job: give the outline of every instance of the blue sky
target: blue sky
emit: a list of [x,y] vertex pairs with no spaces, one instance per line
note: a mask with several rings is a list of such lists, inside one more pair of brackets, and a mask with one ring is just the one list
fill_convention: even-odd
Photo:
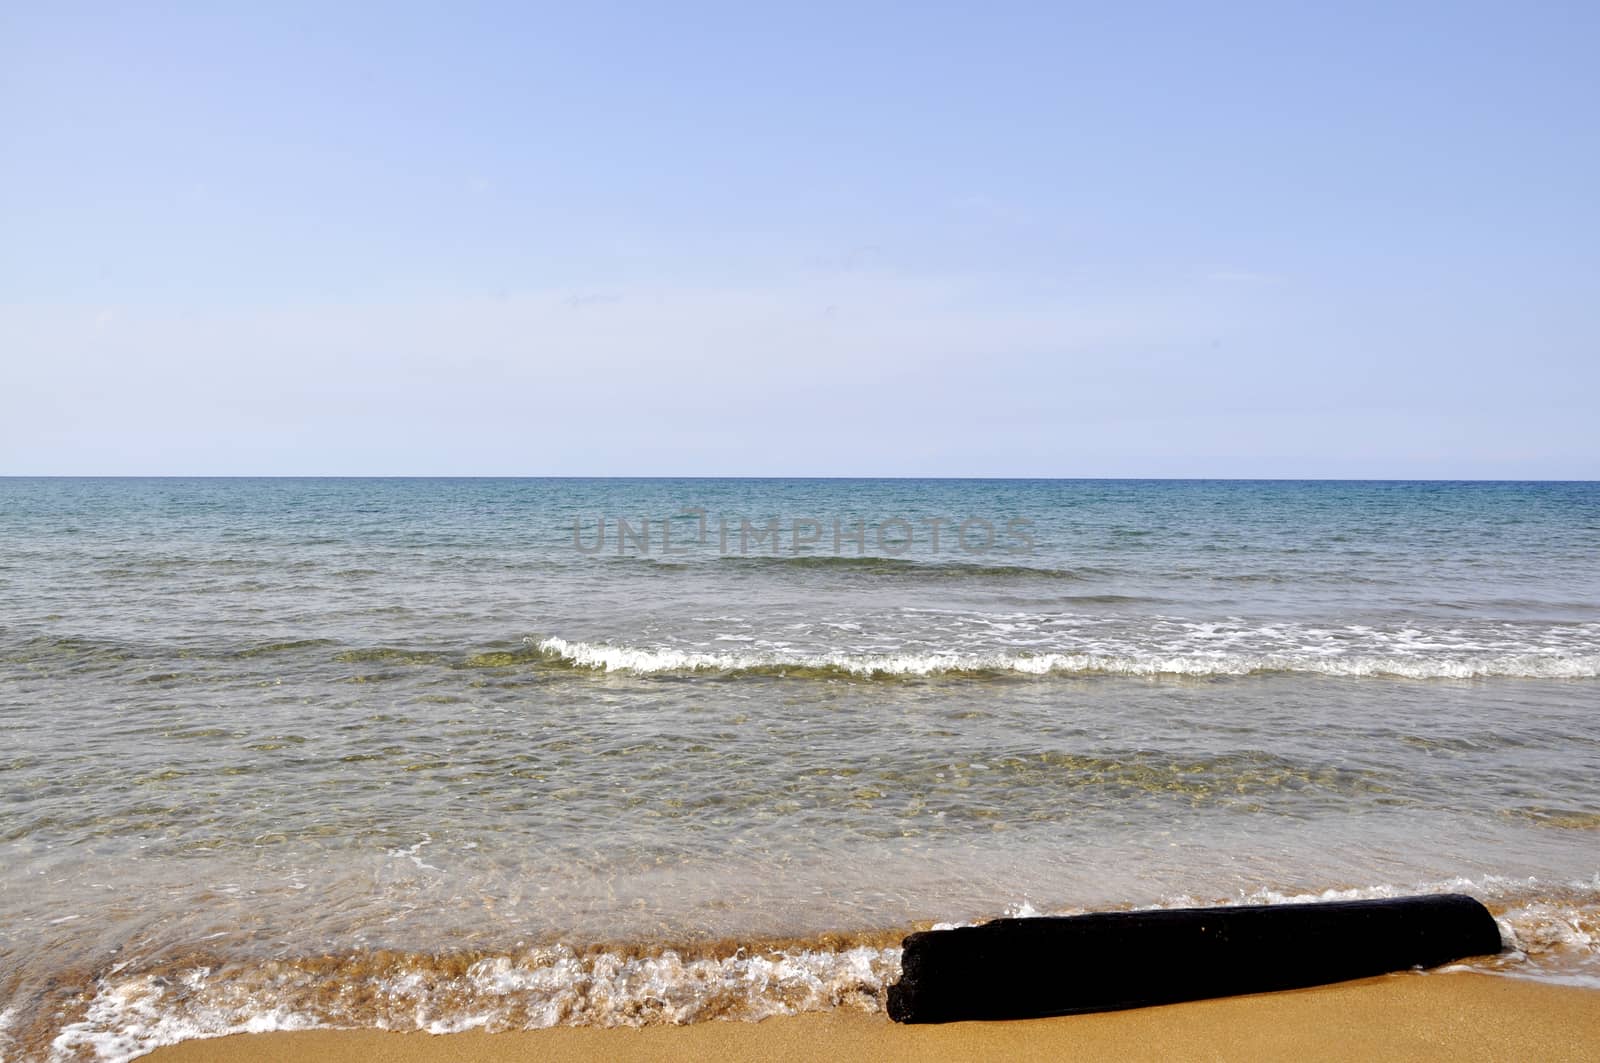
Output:
[[453,474],[1600,477],[1600,72],[1596,5],[794,5],[486,6],[94,5],[8,3],[0,19],[0,474]]

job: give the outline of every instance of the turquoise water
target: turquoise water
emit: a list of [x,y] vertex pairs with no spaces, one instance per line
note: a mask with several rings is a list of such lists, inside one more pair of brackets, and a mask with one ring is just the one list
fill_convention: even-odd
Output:
[[5,1058],[129,1058],[160,1042],[236,1029],[326,1024],[455,1027],[691,1020],[878,1003],[908,927],[1017,912],[1466,889],[1499,913],[1514,950],[1490,965],[1529,976],[1594,981],[1600,948],[1600,484],[1127,481],[0,479],[0,808],[0,1053]]

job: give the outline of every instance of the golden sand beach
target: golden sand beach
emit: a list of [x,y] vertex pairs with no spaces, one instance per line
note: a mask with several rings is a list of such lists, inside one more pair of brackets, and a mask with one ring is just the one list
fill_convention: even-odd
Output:
[[148,1055],[150,1063],[479,1063],[676,1060],[730,1061],[771,1059],[848,1061],[1109,1059],[1232,1060],[1589,1060],[1600,1059],[1600,991],[1483,974],[1453,973],[1419,975],[1408,973],[1301,991],[1194,1002],[1163,1007],[1020,1022],[900,1026],[882,1016],[847,1010],[769,1019],[759,1023],[719,1022],[638,1028],[564,1028],[489,1034],[474,1032],[443,1035],[356,1030],[257,1034],[188,1042]]

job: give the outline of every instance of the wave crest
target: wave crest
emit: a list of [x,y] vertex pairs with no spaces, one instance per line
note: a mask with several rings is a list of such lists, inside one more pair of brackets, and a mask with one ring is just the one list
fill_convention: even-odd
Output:
[[1600,677],[1600,654],[1567,656],[1527,653],[1420,657],[1369,655],[1339,656],[1233,652],[1161,654],[961,652],[799,653],[768,651],[702,651],[663,647],[633,647],[551,638],[525,640],[549,661],[582,670],[637,674],[708,673],[880,678],[958,676],[1060,676],[1217,677],[1275,673],[1296,673],[1331,676],[1425,679],[1529,678],[1580,679]]

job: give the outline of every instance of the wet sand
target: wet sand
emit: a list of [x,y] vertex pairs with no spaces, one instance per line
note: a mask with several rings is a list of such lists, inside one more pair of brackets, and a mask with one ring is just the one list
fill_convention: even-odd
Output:
[[286,1060],[308,1063],[507,1063],[511,1061],[803,1059],[853,1061],[1104,1058],[1182,1060],[1359,1060],[1376,1059],[1505,1060],[1600,1060],[1600,991],[1473,973],[1396,975],[1310,990],[1188,1003],[1158,1008],[1030,1021],[909,1027],[853,1010],[774,1018],[758,1023],[720,1022],[639,1028],[564,1028],[493,1034],[471,1032],[438,1036],[374,1031],[315,1031],[257,1034],[188,1042],[146,1056],[151,1063],[263,1063]]

